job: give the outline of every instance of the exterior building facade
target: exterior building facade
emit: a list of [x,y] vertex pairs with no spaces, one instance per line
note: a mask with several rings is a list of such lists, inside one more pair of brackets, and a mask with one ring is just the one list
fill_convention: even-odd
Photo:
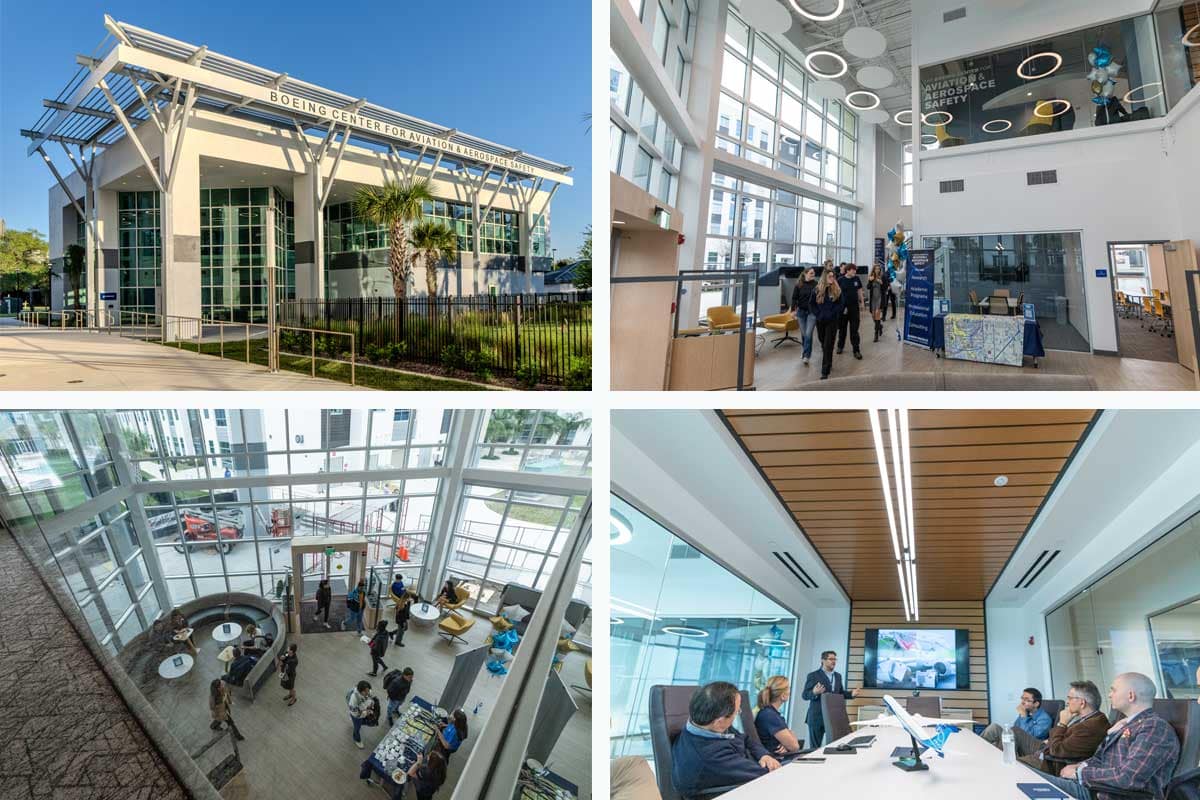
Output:
[[[356,217],[352,202],[357,188],[427,178],[435,200],[425,205],[424,218],[446,223],[458,235],[458,257],[435,266],[439,296],[543,291],[542,274],[551,269],[549,238],[550,201],[560,185],[571,186],[571,168],[341,94],[107,18],[109,38],[94,58],[80,57],[82,70],[26,134],[30,152],[44,158],[57,180],[49,192],[50,257],[57,264],[53,307],[78,303],[104,320],[126,312],[266,322],[272,290],[276,300],[392,297],[395,289],[387,267],[387,228]],[[83,245],[88,263],[81,279],[62,279],[69,245]],[[410,296],[427,294],[424,267],[416,267],[407,286]],[[62,147],[72,169],[59,171],[50,155]]]

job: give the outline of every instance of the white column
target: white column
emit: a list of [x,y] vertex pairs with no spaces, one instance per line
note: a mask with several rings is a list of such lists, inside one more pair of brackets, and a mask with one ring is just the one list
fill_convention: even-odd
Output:
[[[95,192],[96,225],[99,235],[99,246],[101,254],[96,291],[97,307],[99,311],[99,324],[107,325],[107,314],[111,314],[113,319],[117,318],[119,309],[119,201],[118,192],[109,190],[100,190]],[[101,292],[112,292],[118,294],[118,300],[101,301],[99,297]]]
[[[162,305],[159,312],[169,316],[197,318],[201,316],[200,227],[200,183],[198,150],[185,146],[178,161],[171,166],[175,174],[172,191],[161,195],[160,203],[162,218]],[[183,329],[183,335],[194,335],[194,330]],[[167,334],[172,337],[177,332],[169,329]]]
[[[317,298],[318,286],[317,254],[323,251],[323,246],[319,251],[316,244],[323,239],[321,214],[317,212],[313,169],[310,165],[306,174],[294,176],[293,180],[296,268],[296,294],[299,299]],[[323,268],[320,283],[323,295]]]

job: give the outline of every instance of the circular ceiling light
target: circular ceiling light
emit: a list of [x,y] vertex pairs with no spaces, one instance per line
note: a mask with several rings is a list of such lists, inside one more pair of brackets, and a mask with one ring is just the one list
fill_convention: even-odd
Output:
[[[944,126],[953,121],[954,117],[950,112],[940,109],[922,114],[922,123],[931,126]],[[944,121],[934,122],[930,121],[929,117],[937,114],[944,115],[945,119]]]
[[708,632],[700,629],[683,626],[665,626],[659,630],[662,632],[686,638],[705,638],[709,636]]
[[774,617],[770,618],[762,617],[745,617],[746,620],[753,623],[772,623],[780,621],[781,617]]
[[793,19],[784,6],[777,0],[741,0],[738,5],[743,20],[753,28],[761,32],[771,34],[784,34],[790,29],[793,23]]
[[[900,125],[907,126],[912,124],[913,117],[913,113],[912,109],[907,109],[898,112],[893,116],[893,120]],[[907,120],[901,120],[901,115],[908,115]]]
[[1003,487],[1007,485],[1009,480],[1007,476],[1003,475],[1000,475],[995,478],[993,482],[996,487]]
[[[983,124],[982,129],[985,132],[991,134],[995,134],[1007,131],[1012,128],[1012,122],[1008,120],[992,120]],[[998,123],[1004,125],[1004,127],[994,128],[995,129],[988,127]]]
[[758,644],[765,646],[777,646],[788,647],[791,643],[785,640],[770,638],[760,638],[753,640]]
[[[834,79],[842,77],[848,70],[848,65],[845,59],[835,52],[828,50],[815,50],[808,53],[805,57],[805,65],[813,75],[821,79]],[[814,67],[812,63],[814,59],[821,56],[831,58],[840,63],[840,70],[833,73],[820,71]]]
[[843,45],[846,51],[853,56],[865,59],[870,59],[878,57],[886,51],[887,45],[886,36],[870,27],[859,26],[848,29],[843,37]]
[[[1070,102],[1060,98],[1044,100],[1038,102],[1035,107],[1033,116],[1043,119],[1048,119],[1063,115],[1072,109]],[[1045,106],[1051,106],[1057,103],[1063,106],[1062,110],[1051,114],[1044,114],[1039,111]]]
[[[1181,39],[1182,44],[1186,47],[1200,47],[1200,23],[1187,30]],[[1193,38],[1193,34],[1197,34],[1195,38]]]
[[[862,90],[857,90],[846,95],[845,100],[846,104],[853,110],[863,112],[875,109],[880,105],[880,97],[873,92]],[[862,96],[869,99],[870,105],[859,105],[855,104],[852,98],[858,96]]]
[[[1047,51],[1030,56],[1023,60],[1016,70],[1018,76],[1026,80],[1034,80],[1044,78],[1053,74],[1060,69],[1063,63],[1063,57],[1055,52]],[[1056,60],[1054,67],[1048,71],[1044,73],[1036,75],[1032,75],[1024,73],[1024,67],[1032,61],[1044,58],[1052,58]]]
[[847,95],[845,87],[839,82],[832,80],[821,80],[809,83],[809,93],[811,97],[833,100],[844,100]]
[[871,124],[882,124],[888,122],[890,117],[886,110],[877,108],[872,110],[863,112],[859,114],[860,118],[864,123]]
[[[1163,96],[1162,85],[1160,82],[1152,82],[1132,89],[1123,96],[1123,101],[1127,103],[1146,103],[1159,97]],[[1159,87],[1159,91],[1155,94],[1151,95],[1135,100],[1131,99],[1131,95],[1135,92],[1141,90],[1145,90],[1155,86]]]
[[809,19],[820,22],[825,22],[830,21],[836,18],[844,11],[845,5],[845,0],[836,0],[836,4],[835,8],[831,13],[823,15],[816,14],[801,7],[798,0],[789,0],[792,7],[799,14]]
[[610,513],[610,546],[618,546],[626,544],[632,540],[632,529],[628,519],[615,510]]
[[856,79],[859,84],[869,89],[877,90],[885,88],[891,85],[894,81],[894,76],[892,72],[884,67],[874,65],[870,65],[860,68],[856,73]]
[[932,134],[921,134],[921,145],[932,145],[937,143],[938,139],[936,135]]

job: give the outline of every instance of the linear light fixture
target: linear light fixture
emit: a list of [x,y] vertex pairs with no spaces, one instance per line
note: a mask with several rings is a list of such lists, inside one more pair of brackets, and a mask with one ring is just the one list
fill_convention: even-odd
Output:
[[899,527],[901,532],[902,552],[906,552],[909,548],[909,537],[907,527],[907,518],[905,510],[903,478],[903,472],[900,460],[901,454],[896,420],[897,410],[889,408],[888,412],[890,442],[891,442],[893,474],[896,488],[897,514],[899,518]]
[[906,618],[906,622],[912,621],[912,617],[906,585],[907,581],[904,566],[899,560],[896,563],[898,578],[900,585]]
[[901,559],[900,548],[889,485],[889,481],[881,429],[878,416],[880,411],[876,409],[870,409],[868,413],[870,417],[874,442],[886,506],[888,520],[894,552],[894,557],[898,564]]
[[[914,572],[909,547],[906,543],[902,550],[897,529],[897,518],[903,530],[907,530],[905,520],[909,514],[903,490],[904,472],[896,460],[900,447],[897,437],[896,410],[869,409],[869,414],[890,532],[892,540],[894,557],[907,621],[911,621],[915,613],[915,596],[910,589]],[[893,458],[893,472],[896,482],[896,504],[893,505],[886,455],[884,451],[883,435],[879,418],[879,413],[887,413]]]
[[910,560],[915,560],[915,528],[913,508],[913,489],[910,438],[908,414],[907,408],[899,411],[902,454],[902,462],[904,466],[904,485],[906,489],[905,497],[907,517],[908,543],[908,554]]

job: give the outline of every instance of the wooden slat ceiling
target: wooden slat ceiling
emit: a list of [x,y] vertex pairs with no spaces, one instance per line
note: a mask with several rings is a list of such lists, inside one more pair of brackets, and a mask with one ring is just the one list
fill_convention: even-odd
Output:
[[[909,419],[919,599],[926,600],[983,600],[1097,412],[1090,410],[971,410],[910,410]],[[901,600],[870,418],[866,410],[831,411],[728,410],[720,413],[853,600]],[[886,415],[881,416],[890,486],[895,488]],[[1009,478],[1007,486],[997,488],[992,481],[1001,474]]]

